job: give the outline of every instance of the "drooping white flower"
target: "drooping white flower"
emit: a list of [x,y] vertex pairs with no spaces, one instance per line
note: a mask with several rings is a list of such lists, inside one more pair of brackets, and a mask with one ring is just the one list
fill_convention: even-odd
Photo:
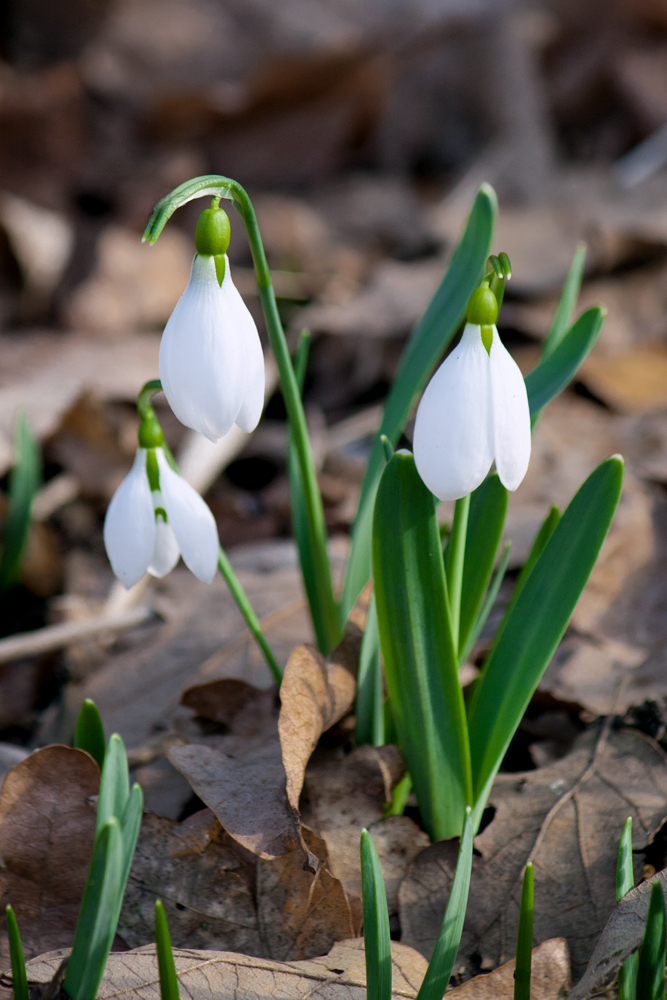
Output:
[[227,257],[223,282],[219,286],[214,256],[198,254],[194,259],[189,283],[166,325],[161,342],[159,362],[161,382],[170,407],[181,422],[215,442],[229,431],[234,423],[247,432],[254,430],[261,416],[264,397],[264,358],[256,325],[233,282]]
[[459,343],[436,372],[425,390],[417,411],[413,441],[414,458],[420,476],[429,489],[441,500],[461,499],[478,487],[486,476],[494,459],[500,480],[508,490],[515,490],[524,478],[530,458],[531,438],[530,416],[525,382],[517,365],[500,340],[496,327],[492,326],[492,341],[488,353],[482,339],[482,327],[468,322]]
[[[104,543],[114,574],[128,589],[140,580],[147,571],[158,578],[173,570],[181,554],[187,567],[202,581],[210,583],[216,571],[219,545],[216,524],[210,509],[196,491],[170,467],[161,447],[148,449],[139,447],[131,470],[114,495],[107,511],[104,526]],[[147,463],[152,463],[151,483]]]

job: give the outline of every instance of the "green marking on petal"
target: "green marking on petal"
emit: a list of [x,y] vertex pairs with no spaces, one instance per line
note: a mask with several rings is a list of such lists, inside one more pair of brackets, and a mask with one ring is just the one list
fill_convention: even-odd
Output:
[[159,517],[162,517],[164,523],[168,523],[168,519],[166,511],[163,507],[156,507],[155,510],[155,520],[157,521]]
[[493,339],[493,327],[489,325],[482,325],[480,329],[481,329],[481,336],[483,344],[487,352],[489,355]]

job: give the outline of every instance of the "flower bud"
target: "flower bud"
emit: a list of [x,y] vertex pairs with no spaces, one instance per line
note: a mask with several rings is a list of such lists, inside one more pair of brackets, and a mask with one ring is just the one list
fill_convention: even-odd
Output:
[[490,289],[488,284],[484,283],[473,292],[469,300],[467,310],[467,322],[473,325],[482,327],[487,326],[493,326],[496,322],[498,311],[498,303],[495,295]]
[[229,247],[230,237],[230,226],[229,219],[225,211],[218,207],[211,207],[202,212],[197,222],[195,234],[195,246],[198,253],[204,256],[217,256],[224,255]]

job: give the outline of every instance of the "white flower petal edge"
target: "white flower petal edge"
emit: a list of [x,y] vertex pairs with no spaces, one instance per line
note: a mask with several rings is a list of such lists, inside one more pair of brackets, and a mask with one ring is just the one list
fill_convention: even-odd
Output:
[[224,303],[225,322],[236,326],[236,333],[241,339],[245,357],[242,376],[244,383],[243,397],[235,423],[244,431],[250,434],[256,427],[263,411],[265,384],[265,371],[263,351],[255,322],[233,282],[229,262],[225,257],[225,274],[221,288],[221,292]]
[[473,491],[485,478],[493,460],[493,440],[489,357],[482,342],[480,326],[467,324],[459,344],[444,361],[427,386],[418,408],[413,439],[413,451],[418,472],[429,489],[441,500],[459,499]]
[[212,513],[202,498],[184,479],[171,469],[161,449],[157,449],[157,458],[160,477],[160,490],[169,521],[185,564],[195,576],[208,584],[212,581],[217,567],[219,543],[217,529]]
[[[155,536],[154,547],[151,562],[148,568],[148,572],[155,577],[161,578],[168,574],[176,565],[180,557],[180,550],[174,533],[170,524],[165,522],[162,516],[158,514],[155,523]],[[160,492],[152,492],[153,508],[164,507],[164,500]]]
[[216,275],[214,258],[209,256],[196,256],[193,262],[190,281],[167,323],[161,341],[159,363],[161,381],[170,406],[180,421],[215,442],[232,428],[241,408],[245,386],[246,353],[234,319],[226,315],[225,302]]
[[146,471],[146,449],[138,449],[132,469],[114,494],[107,511],[104,524],[104,543],[115,576],[129,589],[144,576],[153,555],[155,536],[155,519],[152,498]]
[[516,490],[526,474],[531,454],[531,429],[529,405],[524,379],[518,366],[502,343],[494,325],[490,357],[490,368],[493,415],[494,454],[499,477],[504,486],[511,491]]

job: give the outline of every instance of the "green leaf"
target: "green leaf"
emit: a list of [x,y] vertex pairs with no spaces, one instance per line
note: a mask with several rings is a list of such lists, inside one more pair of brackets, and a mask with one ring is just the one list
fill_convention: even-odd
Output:
[[546,404],[567,386],[594,345],[600,333],[606,313],[602,307],[593,307],[582,314],[573,325],[550,355],[540,361],[538,365],[525,379],[532,422],[533,426]]
[[391,945],[388,909],[384,882],[375,846],[369,832],[364,829],[361,835],[361,853],[363,916],[363,928],[365,952],[367,985],[366,994],[367,1000],[392,1000],[392,968]]
[[357,745],[369,744],[373,746],[385,746],[384,704],[383,683],[380,659],[380,646],[375,595],[373,594],[370,601],[365,629],[361,645],[357,682],[356,711],[356,728],[355,733]]
[[112,817],[121,819],[125,813],[130,793],[129,784],[129,775],[126,752],[123,741],[118,734],[113,734],[109,740],[103,764],[98,801],[96,832],[96,836]]
[[11,962],[13,994],[14,1000],[29,1000],[29,993],[24,955],[18,926],[14,912],[11,906],[7,904],[6,911],[7,931]]
[[639,955],[636,995],[638,1000],[664,1000],[665,996],[666,934],[666,918],[664,898],[660,882],[656,880],[652,887],[644,939]]
[[508,492],[495,473],[486,478],[482,484],[472,493],[469,513],[461,597],[459,649],[466,650],[480,613],[491,578],[503,530],[508,505]]
[[516,950],[514,1000],[531,1000],[531,977],[533,933],[534,890],[533,867],[532,863],[528,863],[524,872]]
[[512,543],[506,542],[502,555],[472,631],[465,647],[460,651],[459,662],[464,664],[478,639],[493,608],[506,572]]
[[155,935],[160,981],[161,1000],[180,1000],[179,988],[168,925],[162,902],[158,900],[155,905]]
[[455,875],[438,939],[423,981],[417,996],[417,1000],[442,1000],[449,983],[461,938],[468,899],[473,853],[473,829],[471,811],[469,806],[466,811],[465,823],[460,845]]
[[0,591],[5,591],[15,584],[20,575],[22,557],[27,539],[30,524],[33,500],[41,479],[41,461],[38,447],[31,433],[26,414],[21,412],[18,416],[15,440],[16,460],[9,477],[9,511],[4,532],[2,554],[0,558]]
[[375,496],[385,460],[381,437],[386,436],[392,444],[396,445],[404,428],[414,399],[424,386],[438,360],[463,321],[469,298],[482,277],[492,241],[497,207],[495,192],[485,183],[477,194],[464,231],[441,283],[421,320],[416,327],[407,345],[386,402],[382,424],[375,438],[363,485],[353,533],[352,546],[346,572],[342,602],[342,619],[346,620],[359,594],[371,576],[372,525]]
[[84,699],[78,718],[74,740],[74,747],[88,752],[102,769],[104,761],[106,744],[103,724],[95,702],[90,699]]
[[376,499],[373,532],[373,563],[378,624],[389,697],[400,744],[414,785],[425,828],[433,840],[461,835],[466,806],[471,803],[470,761],[464,703],[458,676],[458,660],[449,625],[449,613],[443,559],[433,496],[418,475],[412,454],[399,450],[384,469]]
[[[616,902],[618,903],[628,892],[634,888],[634,873],[632,851],[632,818],[628,817],[624,826],[619,847],[617,863],[616,888]],[[618,974],[618,992],[619,1000],[635,1000],[639,956],[636,951],[622,964]]]
[[392,790],[390,802],[383,813],[383,818],[392,815],[403,815],[407,802],[408,798],[413,786],[412,779],[408,771],[404,776],[399,780]]
[[124,865],[123,874],[123,893],[128,879],[137,842],[143,813],[143,790],[136,782],[132,787],[121,821]]
[[561,518],[529,575],[476,683],[469,711],[469,726],[474,794],[475,825],[477,826],[495,775],[528,703],[562,636],[594,565],[609,528],[620,496],[623,477],[623,461],[615,455],[597,467],[580,488]]
[[115,917],[118,895],[122,895],[122,880],[124,864],[121,828],[117,818],[112,817],[102,828],[96,838],[90,867],[79,912],[72,950],[63,989],[75,1000],[90,1000],[96,996],[116,931],[117,921]]
[[544,343],[542,354],[542,360],[548,358],[559,345],[568,331],[580,291],[582,282],[586,255],[586,243],[580,243],[577,247],[568,273],[550,331]]

